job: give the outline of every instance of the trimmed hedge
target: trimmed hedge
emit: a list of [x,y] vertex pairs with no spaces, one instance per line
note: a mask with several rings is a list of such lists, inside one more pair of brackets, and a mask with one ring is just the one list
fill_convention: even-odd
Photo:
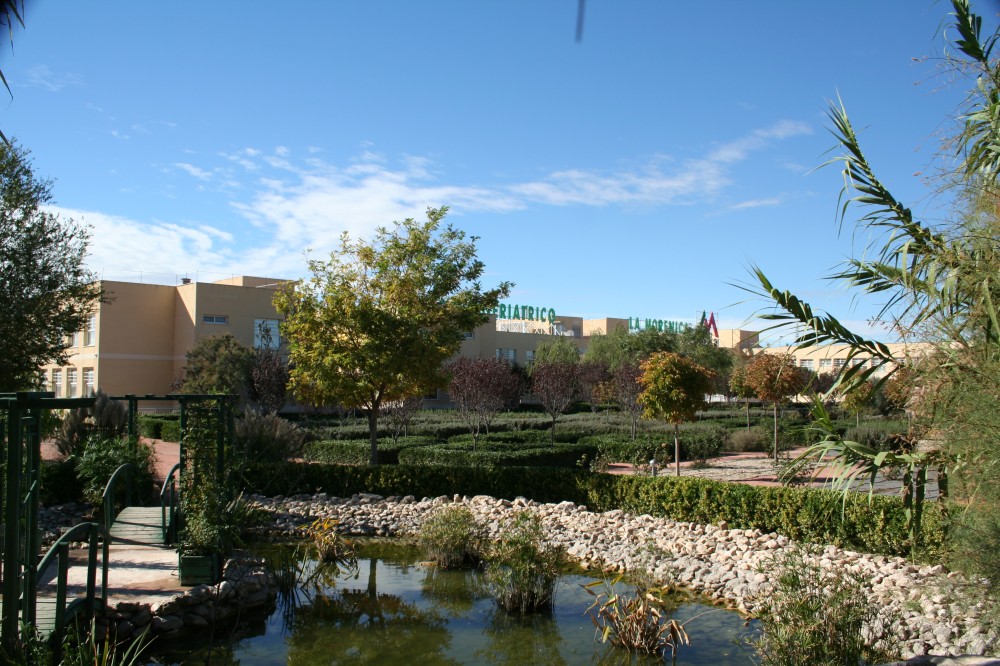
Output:
[[[705,524],[726,521],[730,527],[776,532],[801,541],[826,543],[870,553],[904,556],[909,553],[902,502],[898,497],[864,495],[851,493],[844,503],[840,494],[824,490],[735,484],[696,478],[617,476],[591,473],[586,470],[519,467],[391,466],[350,466],[294,463],[289,462],[255,466],[245,475],[246,490],[273,496],[325,492],[342,497],[365,491],[390,496],[488,495],[509,500],[521,495],[542,502],[571,501],[601,511],[614,509]],[[947,518],[945,506],[933,501],[924,506],[922,555],[932,559],[941,555]]]
[[475,451],[470,443],[452,441],[446,444],[401,450],[398,460],[401,465],[485,467],[489,468],[517,466],[522,467],[576,467],[582,458],[592,459],[596,453],[596,447],[576,444],[553,444],[533,445],[508,442],[481,441]]
[[[600,457],[610,462],[626,462],[635,465],[644,464],[655,457],[660,463],[674,460],[673,435],[664,433],[655,434],[647,433],[639,433],[634,443],[627,434],[596,435],[580,438],[579,444],[595,447]],[[704,426],[697,428],[682,428],[680,432],[680,452],[682,460],[702,460],[719,456],[724,449],[727,433],[725,429],[714,426]]]
[[[366,438],[351,440],[328,440],[312,442],[306,444],[303,451],[303,457],[308,461],[337,464],[356,465],[367,465],[370,460],[370,441]],[[402,450],[413,447],[421,447],[437,444],[435,439],[427,437],[411,436],[399,438],[398,442],[394,443],[391,438],[380,439],[378,445],[378,460],[380,464],[397,464],[399,460],[399,454]]]
[[161,439],[165,441],[176,442],[180,440],[180,423],[178,414],[166,414],[162,415],[140,414],[138,420],[137,425],[140,436],[155,439]]

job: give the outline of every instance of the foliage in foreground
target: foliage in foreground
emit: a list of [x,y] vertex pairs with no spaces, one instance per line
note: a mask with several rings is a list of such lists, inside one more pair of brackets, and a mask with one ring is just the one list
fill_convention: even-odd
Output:
[[[603,642],[608,642],[632,652],[651,654],[665,654],[668,649],[675,660],[680,646],[690,644],[684,625],[667,616],[664,610],[665,601],[654,595],[650,589],[638,588],[634,594],[625,594],[615,588],[624,576],[620,575],[613,581],[596,581],[585,586],[585,590],[596,598],[587,611]],[[603,586],[601,592],[594,592],[591,588]]]
[[425,520],[420,530],[418,540],[427,557],[441,567],[453,568],[476,564],[481,560],[486,543],[484,527],[467,507],[460,505],[450,505],[441,508]]
[[554,588],[562,558],[562,550],[545,545],[541,521],[537,516],[525,511],[517,514],[502,530],[497,543],[490,549],[487,556],[486,579],[498,606],[508,612],[521,614],[551,608],[554,596]]
[[890,662],[900,658],[901,649],[895,630],[903,619],[882,604],[868,599],[870,583],[861,573],[822,567],[810,553],[796,550],[779,554],[764,573],[775,580],[773,590],[758,600],[756,612],[761,624],[762,634],[750,643],[758,652],[760,666],[842,666],[846,664],[877,664]]
[[28,390],[38,384],[40,367],[48,363],[65,365],[67,361],[67,337],[83,330],[92,309],[103,294],[100,284],[85,265],[90,236],[88,227],[69,219],[62,219],[48,208],[52,201],[50,181],[39,179],[33,174],[29,151],[4,140],[0,145],[0,291],[0,391]]

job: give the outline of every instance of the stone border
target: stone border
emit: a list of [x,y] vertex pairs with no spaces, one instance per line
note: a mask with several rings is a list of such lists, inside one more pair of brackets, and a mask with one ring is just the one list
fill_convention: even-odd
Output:
[[222,581],[216,585],[198,585],[168,600],[151,604],[123,601],[107,609],[102,619],[119,642],[135,640],[144,632],[158,640],[153,647],[158,647],[161,643],[202,633],[211,625],[234,622],[251,614],[272,609],[276,596],[274,580],[264,567],[262,559],[238,555],[226,562]]
[[[627,572],[644,571],[660,582],[683,586],[741,611],[752,612],[755,598],[763,598],[771,589],[767,566],[779,550],[801,547],[785,536],[753,530],[729,529],[727,524],[701,525],[642,515],[632,515],[619,510],[597,513],[569,502],[542,504],[519,497],[512,501],[485,496],[422,498],[357,494],[347,499],[321,494],[269,498],[252,494],[251,501],[274,516],[273,530],[280,536],[301,536],[301,527],[319,518],[334,518],[346,534],[370,536],[416,536],[424,519],[441,506],[461,502],[485,524],[490,538],[497,538],[501,525],[517,511],[528,510],[541,517],[550,545],[564,549],[568,556],[585,567]],[[872,581],[869,601],[889,607],[904,618],[898,632],[907,658],[931,653],[983,655],[999,638],[993,633],[986,633],[979,625],[983,605],[965,603],[950,592],[962,581],[956,573],[949,573],[941,566],[918,566],[902,558],[858,553],[829,545],[814,550],[809,557],[825,568],[858,572]]]

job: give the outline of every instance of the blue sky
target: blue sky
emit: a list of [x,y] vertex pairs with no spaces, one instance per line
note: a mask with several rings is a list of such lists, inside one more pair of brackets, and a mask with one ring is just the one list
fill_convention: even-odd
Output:
[[[0,52],[0,61],[14,96],[0,109],[0,128],[32,152],[36,173],[54,179],[54,204],[61,213],[93,226],[90,266],[105,278],[173,282],[183,275],[207,281],[237,273],[295,278],[305,272],[305,250],[319,257],[331,251],[342,231],[368,236],[376,226],[422,215],[427,206],[450,205],[449,222],[478,237],[488,285],[506,279],[517,283],[511,302],[554,308],[561,314],[694,320],[702,310],[716,311],[723,326],[742,326],[759,306],[730,284],[748,280],[747,264],[758,263],[777,285],[861,326],[878,308],[820,279],[865,241],[836,231],[837,198],[843,181],[836,166],[817,170],[834,144],[825,117],[828,100],[840,95],[863,139],[866,152],[894,194],[932,221],[947,215],[947,202],[931,195],[941,140],[968,84],[945,72],[942,59],[948,2],[925,0],[815,2],[681,2],[588,0],[582,43],[575,42],[576,0],[176,3],[27,1],[24,28]],[[974,7],[993,22],[998,4],[980,1]]]

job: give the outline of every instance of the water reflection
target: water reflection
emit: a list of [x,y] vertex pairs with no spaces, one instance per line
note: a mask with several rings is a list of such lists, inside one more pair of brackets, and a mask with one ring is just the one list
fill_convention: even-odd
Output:
[[[378,544],[364,547],[356,567],[349,569],[320,565],[302,548],[273,549],[264,553],[279,582],[278,607],[256,634],[217,648],[206,663],[206,651],[189,651],[186,656],[162,663],[205,663],[247,666],[285,663],[297,666],[337,664],[431,664],[438,665],[477,664],[550,664],[556,666],[583,664],[664,664],[664,659],[637,657],[594,641],[594,625],[584,611],[594,599],[580,586],[594,579],[577,575],[565,575],[557,586],[553,611],[523,618],[507,614],[493,605],[480,572],[465,570],[445,570],[423,564],[416,551]],[[740,616],[727,611],[700,617],[687,626],[693,645],[682,649],[676,664],[748,664],[751,660],[732,642],[743,630]],[[671,614],[681,621],[705,611],[706,607],[679,599]]]

